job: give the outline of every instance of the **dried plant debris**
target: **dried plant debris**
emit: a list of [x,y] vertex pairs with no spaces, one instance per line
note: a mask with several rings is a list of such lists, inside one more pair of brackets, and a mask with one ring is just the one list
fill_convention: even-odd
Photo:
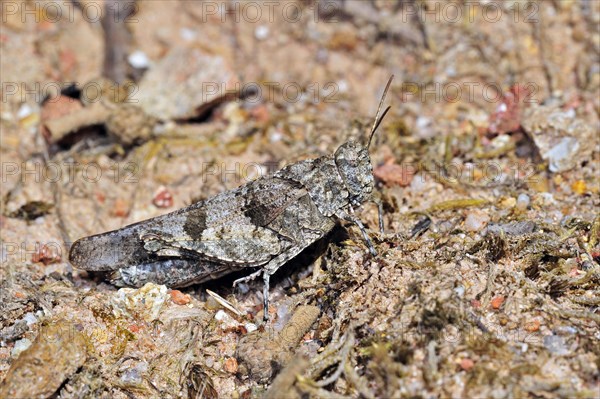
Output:
[[317,319],[321,310],[314,306],[299,306],[281,331],[275,331],[272,327],[262,332],[257,331],[242,338],[237,346],[237,354],[240,364],[244,365],[245,373],[253,379],[260,382],[268,381],[288,363],[296,350],[296,345]]
[[24,204],[18,209],[8,214],[8,216],[12,217],[26,220],[31,221],[48,214],[53,210],[54,204],[42,201],[31,201]]

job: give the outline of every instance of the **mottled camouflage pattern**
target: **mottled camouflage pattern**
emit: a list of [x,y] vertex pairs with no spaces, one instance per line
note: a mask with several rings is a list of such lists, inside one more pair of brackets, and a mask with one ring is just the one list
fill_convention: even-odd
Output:
[[[124,227],[117,230],[80,239],[71,246],[70,262],[78,268],[96,271],[111,271],[111,280],[118,285],[141,286],[150,281],[175,287],[208,281],[244,268],[260,268],[244,281],[261,273],[265,281],[265,307],[267,303],[269,277],[280,267],[310,245],[331,231],[339,219],[351,220],[358,225],[372,253],[375,251],[360,221],[353,216],[353,208],[370,199],[374,183],[368,148],[354,141],[348,141],[339,147],[334,154],[316,159],[303,161],[286,166],[271,176],[259,178],[236,189],[222,193],[174,212]],[[377,116],[371,136],[380,122]]]

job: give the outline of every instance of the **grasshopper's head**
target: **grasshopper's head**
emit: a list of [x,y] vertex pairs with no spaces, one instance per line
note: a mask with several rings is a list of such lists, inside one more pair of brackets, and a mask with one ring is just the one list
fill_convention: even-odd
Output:
[[366,146],[352,140],[345,143],[337,149],[334,156],[337,169],[342,178],[347,189],[350,195],[350,201],[351,205],[358,206],[371,196],[374,186],[374,180],[371,162],[368,150],[374,134],[388,111],[391,107],[387,107],[384,112],[380,114],[384,100],[393,78],[393,74],[388,81],[378,107],[376,117],[370,132]]
[[351,205],[358,206],[371,196],[374,186],[374,181],[370,157],[367,148],[355,141],[351,140],[340,146],[336,151],[334,156],[335,162],[338,172],[342,178],[350,196]]

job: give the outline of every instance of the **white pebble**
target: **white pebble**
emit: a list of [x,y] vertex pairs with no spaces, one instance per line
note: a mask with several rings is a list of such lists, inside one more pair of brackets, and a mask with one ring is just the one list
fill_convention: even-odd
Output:
[[26,337],[15,342],[15,344],[11,352],[11,356],[14,358],[18,357],[20,353],[24,351],[31,346],[32,342],[28,339]]
[[465,230],[470,231],[476,232],[482,230],[486,225],[489,222],[490,218],[488,214],[484,212],[475,210],[469,213],[466,218],[465,223]]
[[269,138],[270,142],[275,143],[281,141],[283,137],[283,135],[280,131],[276,130],[271,133]]
[[228,318],[228,316],[225,311],[221,310],[219,310],[215,315],[215,319],[221,321],[227,318]]
[[259,328],[253,323],[247,323],[246,322],[245,327],[247,331],[248,332],[252,332],[257,330]]
[[196,39],[197,35],[197,34],[194,30],[187,28],[183,28],[181,29],[180,30],[180,34],[181,38],[187,41],[192,41]]
[[527,209],[529,207],[530,203],[530,197],[526,194],[522,193],[517,197],[516,208],[519,210],[523,211]]
[[146,54],[142,51],[140,50],[136,50],[128,56],[128,60],[129,64],[135,68],[141,69],[150,67],[150,61]]
[[256,39],[260,40],[264,40],[268,37],[269,33],[269,29],[268,27],[264,25],[259,25],[255,30],[255,35]]
[[412,180],[410,184],[410,186],[411,190],[417,193],[419,193],[423,191],[426,187],[426,177],[423,175],[419,173],[419,174],[415,175]]
[[431,124],[431,120],[429,118],[421,116],[419,116],[416,121],[416,125],[417,129],[421,129],[427,127]]
[[19,109],[17,113],[17,116],[19,120],[23,119],[27,117],[33,113],[33,111],[32,107],[27,104],[24,103]]
[[32,312],[28,312],[23,318],[23,320],[25,320],[27,324],[27,325],[31,325],[37,323],[37,319],[35,315]]
[[337,87],[340,93],[344,93],[348,92],[349,88],[349,83],[345,80],[342,79],[337,82]]

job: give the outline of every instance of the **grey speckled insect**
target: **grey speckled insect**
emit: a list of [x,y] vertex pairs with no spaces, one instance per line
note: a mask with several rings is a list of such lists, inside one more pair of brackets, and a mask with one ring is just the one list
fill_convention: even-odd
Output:
[[[256,272],[235,282],[249,281],[262,273],[264,281],[264,293],[265,319],[268,313],[269,278],[283,265],[307,247],[331,231],[339,219],[351,221],[359,227],[371,253],[375,255],[375,250],[360,220],[354,216],[354,208],[372,199],[374,180],[368,149],[373,135],[390,107],[380,115],[382,105],[392,80],[392,75],[386,86],[366,146],[352,140],[343,144],[331,155],[312,160],[307,160],[289,165],[270,176],[260,178],[231,191],[227,191],[174,212],[137,223],[112,231],[76,240],[71,248],[69,258],[74,266],[91,271],[111,271],[111,281],[117,285],[141,286],[148,282],[177,287],[208,281],[241,269],[258,268]],[[383,225],[380,205],[379,210],[379,227],[383,231]]]

